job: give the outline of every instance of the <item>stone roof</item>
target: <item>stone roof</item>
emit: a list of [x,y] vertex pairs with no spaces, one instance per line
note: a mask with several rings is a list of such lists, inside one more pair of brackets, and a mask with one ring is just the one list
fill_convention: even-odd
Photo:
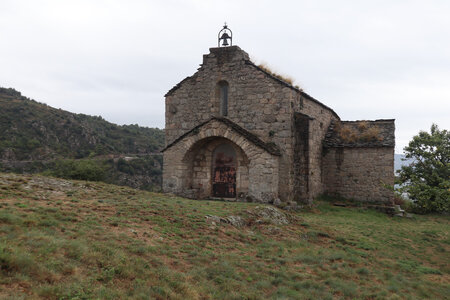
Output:
[[324,147],[328,148],[343,147],[395,147],[395,119],[379,119],[381,120],[369,121],[365,120],[357,121],[332,121],[327,131],[324,142]]
[[255,135],[237,124],[226,118],[222,117],[212,117],[206,121],[201,123],[179,137],[171,143],[166,146],[166,147],[160,151],[163,152],[180,141],[187,136],[194,134],[197,134],[198,130],[203,126],[212,121],[218,121],[224,124],[230,128],[234,131],[242,136],[255,145],[265,150],[272,155],[281,156],[281,153],[278,147],[273,143],[267,143],[263,141]]

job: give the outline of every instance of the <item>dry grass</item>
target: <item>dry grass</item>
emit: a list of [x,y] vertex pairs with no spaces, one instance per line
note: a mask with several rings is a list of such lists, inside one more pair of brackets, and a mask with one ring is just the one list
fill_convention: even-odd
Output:
[[357,125],[358,129],[362,131],[368,128],[369,125],[367,121],[361,121],[357,123]]
[[355,142],[358,140],[358,132],[352,128],[350,127],[346,127],[340,126],[338,130],[339,135],[340,137],[343,141],[348,143]]
[[371,125],[366,121],[361,121],[356,123],[356,126],[352,126],[352,123],[348,124],[336,123],[335,129],[339,136],[342,141],[346,143],[365,142],[382,141],[383,137],[381,136],[379,127],[375,125]]
[[[262,63],[257,66],[260,68],[271,75],[293,86],[295,81],[292,77],[284,75],[282,75],[274,71],[265,63]],[[297,85],[294,86],[298,89],[300,89],[301,88]]]
[[383,139],[383,138],[380,134],[380,129],[377,127],[371,127],[367,129],[363,131],[362,131],[360,136],[361,140],[366,141],[382,141]]

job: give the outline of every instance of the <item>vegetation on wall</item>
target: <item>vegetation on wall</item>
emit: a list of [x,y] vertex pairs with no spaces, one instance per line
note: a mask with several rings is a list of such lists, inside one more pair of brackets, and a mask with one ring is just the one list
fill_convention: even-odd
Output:
[[367,121],[360,121],[356,123],[356,126],[350,126],[346,124],[345,125],[341,123],[337,123],[335,129],[339,136],[343,141],[347,143],[362,142],[379,141],[384,140],[380,133],[380,129],[375,126],[370,126]]
[[274,71],[265,63],[261,63],[261,64],[256,65],[265,72],[278,79],[283,81],[296,88],[300,90],[304,90],[297,85],[294,86],[294,81],[295,81],[292,77],[284,75],[282,75]]
[[423,213],[436,212],[450,212],[450,132],[446,130],[440,130],[436,124],[432,124],[430,132],[421,131],[409,142],[408,146],[404,148],[405,154],[405,158],[413,160],[409,166],[403,166],[399,172],[399,183],[402,184],[400,190],[402,193],[406,193],[413,202],[413,206],[415,211]]

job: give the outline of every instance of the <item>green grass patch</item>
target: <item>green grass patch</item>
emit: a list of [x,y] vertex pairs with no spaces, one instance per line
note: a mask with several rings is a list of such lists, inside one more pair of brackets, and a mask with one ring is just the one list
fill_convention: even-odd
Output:
[[448,264],[450,257],[449,216],[418,216],[413,219],[396,219],[372,210],[334,206],[327,202],[319,202],[314,210],[288,213],[293,221],[287,225],[278,226],[262,223],[237,228],[224,224],[212,226],[206,222],[205,215],[229,216],[234,215],[246,216],[257,204],[191,200],[101,183],[75,181],[58,185],[53,178],[51,188],[41,184],[30,185],[30,182],[45,181],[45,177],[34,178],[0,173],[0,212],[0,298],[84,299],[371,299],[423,298],[445,299],[449,293],[450,271]]

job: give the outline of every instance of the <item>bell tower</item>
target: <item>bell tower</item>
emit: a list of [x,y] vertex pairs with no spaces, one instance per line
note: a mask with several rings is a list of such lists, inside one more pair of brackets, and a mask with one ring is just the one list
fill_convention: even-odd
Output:
[[[225,23],[222,29],[219,31],[218,36],[218,47],[221,47],[232,46],[232,32],[228,27],[226,23]],[[230,40],[230,43],[228,43],[228,40]],[[222,45],[220,44],[221,42],[222,40]]]

